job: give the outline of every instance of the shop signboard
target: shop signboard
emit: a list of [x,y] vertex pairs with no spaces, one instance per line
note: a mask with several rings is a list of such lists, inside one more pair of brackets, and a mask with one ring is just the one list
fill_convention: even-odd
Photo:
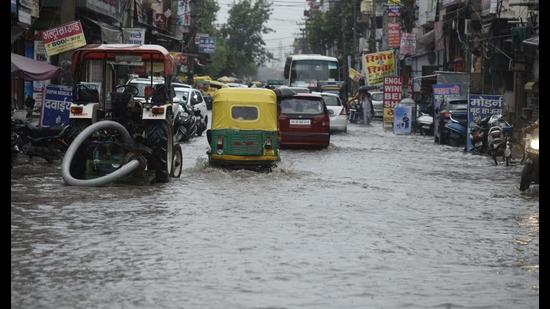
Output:
[[400,6],[393,5],[389,5],[388,8],[387,13],[388,11],[388,17],[399,17],[400,15]]
[[214,53],[216,45],[216,42],[215,37],[206,36],[202,36],[200,37],[199,46],[199,53],[210,53],[208,54]]
[[434,115],[434,119],[433,123],[434,127],[434,134],[438,133],[439,112],[441,104],[442,104],[447,96],[460,96],[461,88],[460,84],[433,84],[433,93]]
[[42,32],[42,36],[48,56],[52,56],[57,54],[75,49],[86,45],[86,42],[80,21],[74,21],[55,28],[49,29]]
[[51,126],[66,126],[69,122],[69,110],[72,99],[72,87],[60,85],[48,85],[46,88],[44,104],[42,105],[41,122],[40,120],[41,125],[46,127]]
[[384,82],[383,91],[384,95],[383,100],[384,107],[383,116],[383,122],[384,128],[390,128],[393,126],[394,116],[394,109],[396,105],[400,102],[402,94],[402,78],[393,76],[391,77],[384,77]]
[[394,134],[410,134],[412,126],[412,106],[398,105],[394,109]]
[[363,14],[368,14],[372,12],[373,10],[373,0],[363,0],[362,2],[361,0],[360,11]]
[[482,119],[488,116],[499,114],[503,113],[503,95],[486,95],[470,94],[468,101],[468,131],[466,143],[468,151],[473,149],[472,142],[470,138],[470,134],[472,127]]
[[405,55],[414,56],[416,52],[416,34],[414,33],[403,33],[401,34],[400,47],[400,55]]
[[126,44],[132,44],[143,45],[145,42],[145,29],[141,28],[123,28],[123,42]]
[[393,51],[389,50],[390,51],[386,51],[368,54],[363,54],[363,66],[365,70],[367,82],[369,86],[378,86],[383,85],[385,76],[389,76],[394,75],[394,56]]
[[399,48],[400,46],[400,24],[398,23],[388,23],[388,47],[391,48]]

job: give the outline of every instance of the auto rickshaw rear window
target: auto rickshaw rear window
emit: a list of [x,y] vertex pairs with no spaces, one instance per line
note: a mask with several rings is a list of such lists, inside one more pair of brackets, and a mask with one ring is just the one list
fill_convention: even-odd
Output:
[[257,120],[258,118],[258,110],[256,107],[250,106],[233,106],[231,110],[232,112],[232,118],[236,120]]

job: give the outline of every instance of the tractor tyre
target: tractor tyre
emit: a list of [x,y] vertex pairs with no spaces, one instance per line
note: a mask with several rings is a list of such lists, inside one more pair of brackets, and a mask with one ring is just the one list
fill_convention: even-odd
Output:
[[169,139],[169,130],[166,121],[153,121],[147,126],[146,131],[147,144],[152,150],[152,154],[148,159],[148,169],[155,171],[156,176],[155,181],[163,183],[169,182],[169,177],[171,170],[173,157],[172,156],[172,142],[170,137]]
[[175,144],[173,150],[174,156],[173,156],[171,173],[170,176],[176,178],[180,178],[182,170],[183,161],[183,157],[181,147],[179,144]]

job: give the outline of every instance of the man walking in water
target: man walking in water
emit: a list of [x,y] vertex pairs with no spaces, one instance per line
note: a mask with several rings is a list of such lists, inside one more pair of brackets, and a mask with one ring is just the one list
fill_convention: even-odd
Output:
[[369,92],[365,90],[365,94],[362,97],[362,104],[363,114],[364,124],[369,126],[372,118],[373,109],[372,105],[371,96]]

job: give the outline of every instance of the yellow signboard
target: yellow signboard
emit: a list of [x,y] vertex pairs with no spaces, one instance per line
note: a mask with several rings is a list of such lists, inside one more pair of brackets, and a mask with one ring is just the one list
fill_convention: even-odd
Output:
[[402,1],[398,0],[388,0],[388,5],[399,5],[401,4],[400,2]]
[[361,73],[357,71],[352,68],[349,68],[349,78],[357,82],[359,81],[361,77]]
[[365,67],[366,77],[369,86],[383,85],[385,75],[386,76],[390,76],[394,74],[394,55],[392,50],[387,51],[363,55],[363,66]]
[[48,57],[50,57],[54,55],[81,47],[86,45],[86,42],[80,21],[75,21],[56,28],[46,30],[42,32],[42,36]]

